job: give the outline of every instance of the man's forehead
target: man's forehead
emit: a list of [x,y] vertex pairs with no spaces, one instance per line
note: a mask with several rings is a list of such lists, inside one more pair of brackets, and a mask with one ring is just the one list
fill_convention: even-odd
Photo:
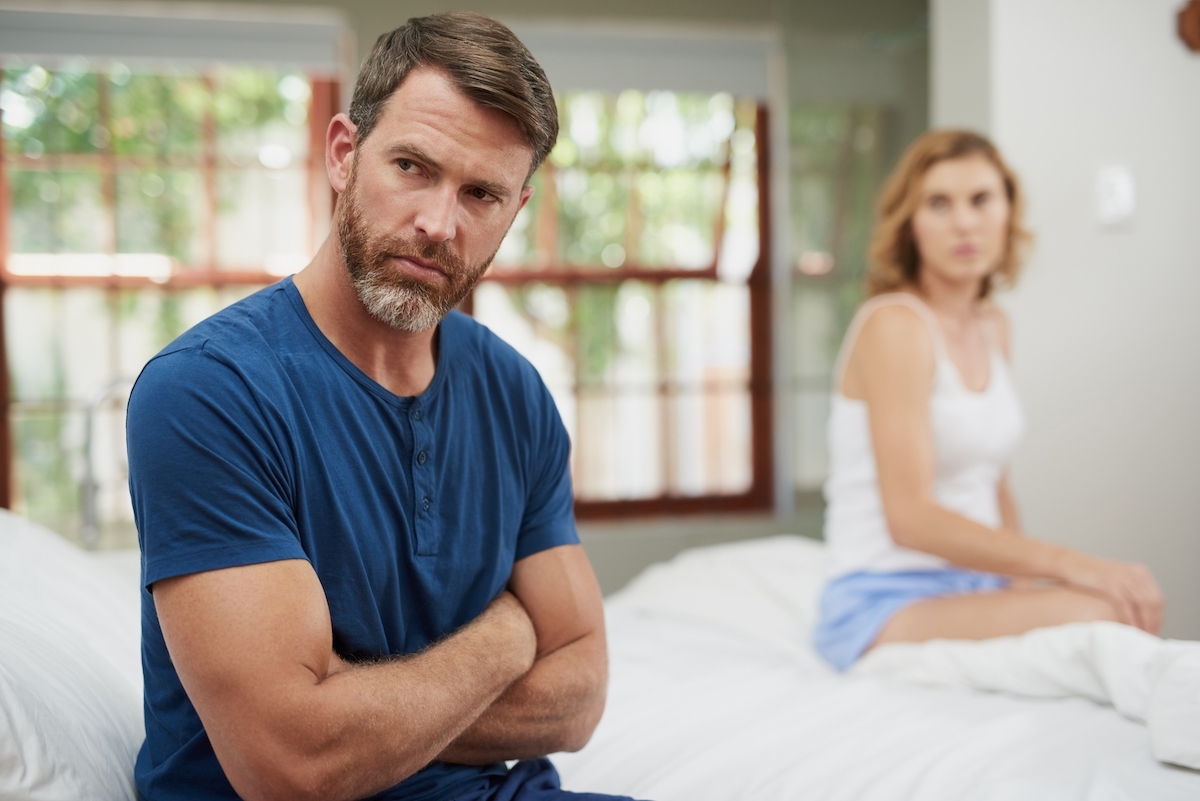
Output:
[[486,105],[468,96],[445,71],[435,67],[420,66],[413,69],[388,97],[381,110],[375,129],[384,133],[382,145],[388,150],[404,144],[419,146],[424,154],[433,155],[437,151],[458,149],[488,154],[490,167],[509,173],[509,165],[521,173],[519,180],[524,181],[533,158],[533,149],[516,118],[501,109]]

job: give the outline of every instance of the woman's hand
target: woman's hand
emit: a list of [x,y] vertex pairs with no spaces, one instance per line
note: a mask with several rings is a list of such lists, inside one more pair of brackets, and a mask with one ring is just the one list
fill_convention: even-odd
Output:
[[1120,622],[1135,626],[1153,634],[1158,634],[1162,624],[1164,608],[1164,596],[1148,568],[1144,564],[1122,562],[1071,552],[1064,561],[1061,578],[1070,584],[1103,595],[1112,605]]

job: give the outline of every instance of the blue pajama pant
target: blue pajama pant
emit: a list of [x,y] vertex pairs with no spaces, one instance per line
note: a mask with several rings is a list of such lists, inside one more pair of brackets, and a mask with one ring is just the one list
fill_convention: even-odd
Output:
[[458,797],[453,801],[634,801],[628,797],[566,791],[562,789],[557,771],[547,758],[519,761],[506,776],[492,777],[492,786],[480,793],[473,792],[467,795]]
[[821,599],[819,616],[812,643],[818,652],[840,672],[849,669],[875,640],[879,633],[895,613],[908,604],[928,598],[993,591],[1008,586],[1008,579],[998,575],[955,568],[883,573],[861,571],[841,576],[826,586]]

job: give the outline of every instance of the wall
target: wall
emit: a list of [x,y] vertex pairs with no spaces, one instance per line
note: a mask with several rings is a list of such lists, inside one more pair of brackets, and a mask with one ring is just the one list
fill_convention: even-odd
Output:
[[[1143,561],[1156,573],[1168,596],[1167,635],[1200,639],[1200,359],[1200,316],[1196,309],[1200,286],[1200,56],[1188,53],[1173,31],[1180,0],[968,0],[986,6],[987,47],[973,54],[956,53],[958,29],[948,1],[933,3],[934,68],[982,78],[991,133],[1024,180],[1031,202],[1029,221],[1037,236],[1036,251],[1020,288],[1003,300],[1014,320],[1016,378],[1030,417],[1027,439],[1014,466],[1014,481],[1030,533],[1110,557]],[[1127,164],[1136,180],[1137,210],[1126,224],[1103,228],[1096,219],[1096,170],[1108,164]],[[977,113],[967,92],[956,97],[935,77],[932,83],[935,123],[962,122]],[[964,39],[979,35],[979,16],[961,33]]]

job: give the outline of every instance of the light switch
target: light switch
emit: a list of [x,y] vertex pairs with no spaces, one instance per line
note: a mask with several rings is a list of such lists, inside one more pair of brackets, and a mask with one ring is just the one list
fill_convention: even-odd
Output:
[[1098,221],[1104,226],[1115,226],[1126,222],[1132,218],[1136,205],[1135,181],[1131,169],[1125,165],[1110,165],[1102,168],[1097,172],[1096,189],[1096,209]]

